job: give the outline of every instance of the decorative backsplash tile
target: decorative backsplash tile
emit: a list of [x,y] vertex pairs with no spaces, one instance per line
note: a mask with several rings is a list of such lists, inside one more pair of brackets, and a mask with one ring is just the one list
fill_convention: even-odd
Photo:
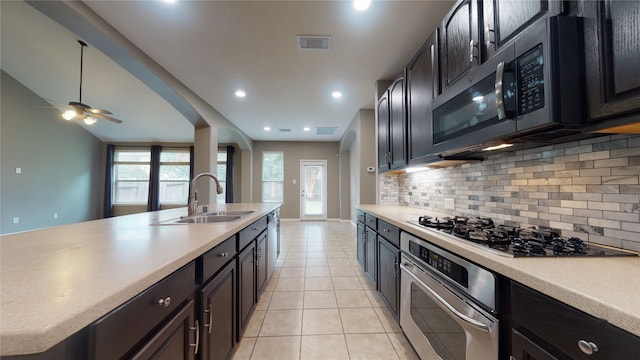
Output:
[[[640,251],[640,135],[614,135],[509,153],[490,155],[484,162],[468,163],[451,167],[406,174],[381,174],[379,178],[379,205],[402,205],[455,215],[492,217],[497,223],[514,224],[558,229],[566,236],[577,236],[593,242],[632,250]],[[445,201],[454,203],[455,211],[444,206]]]

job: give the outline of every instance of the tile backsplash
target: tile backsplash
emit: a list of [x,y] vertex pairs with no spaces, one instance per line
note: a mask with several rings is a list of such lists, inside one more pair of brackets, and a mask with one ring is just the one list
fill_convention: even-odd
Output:
[[452,215],[481,216],[491,216],[496,223],[513,224],[558,229],[565,236],[576,236],[593,242],[636,251],[640,251],[640,135],[613,135],[580,141],[488,156],[484,162],[467,163],[451,167],[404,174],[381,174],[379,178],[380,205],[401,205],[433,211]]

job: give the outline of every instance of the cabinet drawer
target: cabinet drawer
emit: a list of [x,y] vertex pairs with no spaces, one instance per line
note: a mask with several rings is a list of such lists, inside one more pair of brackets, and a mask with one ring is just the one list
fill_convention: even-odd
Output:
[[187,300],[192,297],[195,287],[195,262],[192,262],[141,293],[91,325],[89,331],[89,358],[98,360],[103,359],[116,359],[124,356],[136,347],[143,340],[160,324]]
[[[512,318],[517,325],[517,329],[534,335],[573,359],[622,359],[629,358],[629,354],[640,354],[640,338],[609,324],[606,320],[597,318],[583,312],[518,283],[512,282],[511,292],[512,310]],[[578,345],[580,341],[597,345],[598,350],[589,355],[585,354]]]
[[361,210],[357,210],[357,217],[358,221],[362,222],[363,224],[365,221],[365,213]]
[[383,237],[398,248],[399,248],[400,244],[400,231],[398,227],[392,225],[385,221],[378,219],[377,228],[377,232]]
[[216,273],[228,262],[233,259],[237,252],[237,237],[234,235],[207,252],[202,257],[202,283],[206,283],[210,277]]
[[374,216],[367,213],[365,213],[365,225],[375,230],[377,227],[377,218]]
[[267,217],[265,216],[239,232],[239,239],[238,250],[241,250],[253,240],[264,230],[267,228]]

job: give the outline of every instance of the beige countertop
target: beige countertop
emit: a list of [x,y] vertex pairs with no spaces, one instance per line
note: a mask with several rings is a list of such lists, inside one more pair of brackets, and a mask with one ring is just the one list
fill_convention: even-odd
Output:
[[186,208],[167,210],[98,220],[0,236],[0,356],[43,352],[85,327],[250,224],[278,207],[280,205],[255,203],[209,206],[209,212],[219,209],[240,210],[257,210],[252,214],[230,223],[149,226],[153,223],[186,215]]
[[493,254],[441,233],[408,223],[407,220],[417,220],[419,216],[425,215],[426,211],[421,209],[399,206],[360,205],[359,208],[400,228],[487,268],[539,291],[596,317],[604,319],[616,326],[640,337],[640,257],[544,258],[509,258]]

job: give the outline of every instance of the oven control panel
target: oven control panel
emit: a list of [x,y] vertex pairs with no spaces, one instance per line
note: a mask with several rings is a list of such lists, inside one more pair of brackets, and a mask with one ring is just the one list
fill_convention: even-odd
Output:
[[435,269],[440,273],[463,287],[468,289],[469,277],[467,269],[441,255],[414,242],[409,242],[409,251],[415,256],[431,267]]

